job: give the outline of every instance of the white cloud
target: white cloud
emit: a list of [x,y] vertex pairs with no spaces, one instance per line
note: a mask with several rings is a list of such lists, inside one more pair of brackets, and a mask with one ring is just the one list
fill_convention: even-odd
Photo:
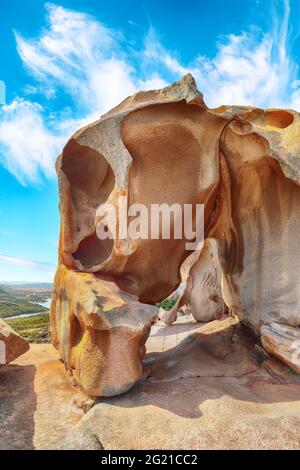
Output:
[[166,50],[161,43],[158,35],[154,28],[151,26],[146,36],[144,41],[143,60],[156,70],[161,66],[175,74],[182,76],[191,71],[189,68],[182,65],[179,60],[174,53],[174,52]]
[[293,62],[289,48],[290,40],[289,27],[290,11],[289,0],[284,0],[281,8],[273,11],[273,22],[271,31],[264,33],[252,27],[249,32],[245,32],[240,35],[229,35],[224,41],[217,44],[217,53],[213,58],[197,57],[189,64],[183,66],[175,54],[165,49],[160,42],[154,30],[150,30],[145,41],[145,56],[155,64],[159,63],[167,70],[176,75],[182,75],[188,72],[193,74],[208,106],[213,107],[225,104],[254,105],[260,107],[294,107],[300,110],[300,92],[297,65]]
[[[141,89],[152,89],[159,88],[189,72],[193,73],[208,105],[212,107],[222,104],[250,104],[262,107],[289,106],[300,109],[300,91],[297,65],[293,62],[289,49],[289,19],[290,15],[289,0],[284,0],[273,14],[273,25],[271,31],[263,33],[254,28],[239,35],[230,35],[217,44],[217,52],[214,57],[196,57],[191,63],[185,64],[176,52],[165,49],[152,26],[145,38],[143,47],[140,51],[130,49],[120,33],[104,25],[88,14],[74,11],[52,4],[46,4],[48,23],[37,38],[28,39],[15,32],[18,52],[26,68],[35,81],[33,85],[25,87],[26,99],[17,99],[9,105],[2,107],[0,129],[0,157],[2,162],[23,184],[39,182],[42,176],[49,177],[54,176],[54,161],[67,137],[77,128],[95,119],[129,95]],[[66,99],[61,101],[61,110],[50,112],[52,100],[61,92]],[[47,103],[47,111],[34,101],[35,92],[40,94],[42,89]]]
[[196,77],[205,94],[206,101],[211,106],[217,106],[223,103],[227,104],[254,105],[262,107],[280,106],[284,103],[286,89],[291,71],[286,57],[273,57],[274,44],[272,38],[266,34],[261,41],[253,44],[253,38],[248,33],[241,36],[230,36],[226,44],[220,46],[216,57],[212,60],[200,57],[197,61],[197,68]]
[[[123,38],[119,33],[107,28],[86,14],[73,11],[51,4],[47,4],[48,26],[37,39],[25,39],[19,33],[15,32],[18,52],[30,75],[35,78],[37,86],[29,85],[23,90],[28,99],[16,99],[10,105],[2,107],[0,115],[0,162],[23,184],[40,182],[41,176],[50,177],[54,176],[54,162],[68,136],[79,127],[99,118],[100,115],[140,88],[157,88],[165,86],[166,82],[155,73],[145,80],[137,77],[136,72],[122,48]],[[69,108],[59,110],[57,113],[47,114],[41,105],[28,98],[36,93],[41,93],[41,88],[45,98],[50,99],[54,96],[56,91],[64,91],[72,103],[72,115]]]
[[25,259],[17,257],[13,257],[5,255],[0,255],[0,283],[9,281],[12,282],[18,281],[19,282],[28,282],[29,279],[31,283],[32,282],[53,282],[55,271],[56,266],[50,263],[46,263],[30,260]]
[[0,260],[3,261],[17,265],[21,266],[25,266],[30,268],[37,269],[41,271],[46,271],[52,273],[53,273],[56,266],[54,264],[36,261],[24,259],[23,258],[7,256],[8,255],[1,255],[0,253]]
[[19,55],[29,71],[39,80],[44,82],[48,86],[63,89],[73,96],[75,100],[79,101],[85,112],[95,109],[99,112],[103,112],[115,105],[126,96],[135,92],[136,88],[132,76],[133,68],[127,63],[125,55],[121,48],[123,40],[121,35],[113,30],[106,27],[87,14],[69,10],[52,4],[47,4],[48,20],[48,27],[38,39],[29,40],[25,39],[19,34],[15,33]]
[[[126,50],[126,43],[120,33],[106,27],[87,14],[73,11],[51,4],[47,4],[49,26],[37,40],[25,40],[20,34],[15,33],[18,51],[23,62],[33,75],[52,89],[54,83],[57,88],[62,88],[72,95],[83,112],[102,114],[142,87],[157,87],[164,86],[166,82],[155,72],[150,72],[150,77],[143,80]],[[138,58],[143,60],[144,52],[143,50]]]
[[143,90],[159,89],[167,86],[169,83],[161,77],[159,75],[156,71],[149,79],[142,80],[138,82],[138,89]]
[[198,58],[196,62],[197,70],[196,74],[200,87],[202,86],[207,102],[212,106],[217,106],[223,103],[247,105],[255,105],[261,107],[293,106],[293,98],[292,83],[297,78],[298,68],[290,56],[288,28],[290,11],[289,2],[285,0],[282,21],[278,23],[278,16],[274,16],[273,28],[269,33],[259,34],[253,31],[237,36],[231,35],[227,38],[227,42],[219,46],[217,55],[212,59]]
[[16,99],[9,105],[2,107],[0,114],[0,161],[22,184],[26,181],[33,182],[37,182],[42,174],[43,176],[50,177],[54,175],[54,168],[53,164],[54,156],[57,155],[63,143],[63,136],[57,136],[46,128],[43,116],[43,109],[39,104],[21,99]]

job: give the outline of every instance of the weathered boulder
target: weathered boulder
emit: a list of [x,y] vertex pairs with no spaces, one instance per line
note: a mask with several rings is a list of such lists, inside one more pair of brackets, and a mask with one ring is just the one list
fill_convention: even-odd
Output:
[[135,384],[144,374],[142,360],[145,354],[145,343],[149,335],[151,326],[157,316],[158,308],[154,306],[139,303],[136,297],[120,290],[115,283],[88,273],[76,272],[60,265],[56,274],[55,287],[52,298],[51,317],[52,342],[59,351],[66,368],[72,377],[73,385],[78,385],[85,393],[91,396],[111,396],[125,392]]
[[176,302],[173,307],[169,310],[165,310],[162,308],[159,309],[159,311],[158,318],[166,325],[171,325],[176,321],[177,317],[178,302]]
[[29,345],[27,341],[18,335],[10,326],[6,324],[4,320],[0,318],[0,366],[7,364],[11,362],[18,357],[23,354],[29,349]]
[[[59,183],[61,220],[60,263],[82,272],[99,272],[112,276],[121,289],[138,296],[140,301],[152,303],[162,301],[180,284],[180,265],[191,252],[186,250],[187,236],[176,239],[172,233],[170,239],[162,239],[162,231],[160,226],[159,238],[154,239],[149,232],[147,238],[132,239],[129,232],[112,234],[114,238],[99,239],[96,232],[102,222],[101,207],[108,203],[115,207],[118,215],[122,209],[119,205],[121,196],[131,206],[142,204],[150,214],[153,204],[177,204],[182,208],[184,204],[206,204],[208,220],[212,212],[219,180],[219,140],[227,119],[209,111],[191,76],[187,75],[181,81],[161,90],[138,93],[127,99],[96,122],[78,131],[67,143],[56,165]],[[196,223],[195,214],[192,223]]]
[[190,309],[194,318],[200,322],[210,321],[221,318],[228,313],[228,309],[223,300],[222,291],[222,271],[219,260],[216,240],[208,238],[205,240],[202,248],[195,251],[186,259],[181,267],[181,277],[185,284],[185,288],[180,299],[178,300],[177,307],[185,305]]
[[[185,288],[183,284],[181,284],[177,290],[173,293],[170,295],[168,299],[172,299],[173,305],[169,310],[165,310],[164,308],[160,307],[158,317],[159,321],[160,320],[166,325],[172,325],[177,319],[177,314],[182,295],[185,290]],[[174,299],[174,297],[175,296],[178,298]]]
[[[59,251],[59,266],[51,312],[54,345],[59,349],[68,370],[73,370],[77,382],[90,394],[111,395],[125,391],[142,376],[141,350],[155,312],[145,305],[160,302],[178,287],[182,278],[180,267],[185,265],[187,288],[180,302],[190,306],[196,319],[201,321],[219,317],[228,311],[259,332],[262,326],[277,322],[290,326],[298,334],[300,322],[299,307],[300,254],[298,249],[298,234],[300,227],[300,118],[296,111],[230,106],[208,109],[191,75],[161,90],[137,93],[106,114],[98,121],[76,132],[67,143],[57,162],[60,198],[61,228]],[[204,204],[204,248],[191,254],[186,245],[189,240],[185,232],[181,238],[170,231],[170,238],[164,238],[161,226],[157,238],[148,232],[146,236],[134,237],[128,228],[141,204],[150,214],[153,205],[176,205],[181,209],[186,205]],[[117,231],[112,233],[103,212],[108,202],[117,214]],[[120,215],[124,210],[129,217],[124,229]],[[198,221],[193,210],[191,225],[194,231]],[[178,216],[174,213],[170,222],[171,230]],[[99,237],[99,231],[109,233],[106,238]],[[297,366],[290,360],[289,365],[297,371]],[[125,312],[123,317],[119,312],[119,304]]]

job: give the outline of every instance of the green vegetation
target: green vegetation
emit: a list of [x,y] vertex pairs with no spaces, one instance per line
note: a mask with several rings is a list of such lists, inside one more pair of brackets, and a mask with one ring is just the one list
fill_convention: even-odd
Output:
[[[0,317],[4,318],[7,323],[18,333],[29,342],[42,343],[50,341],[49,314],[48,308],[33,302],[43,302],[48,300],[51,295],[51,284],[39,284],[35,285],[27,284],[22,285],[0,285]],[[35,313],[37,315],[29,315]],[[19,315],[27,315],[23,317]],[[17,318],[10,318],[12,317],[19,317]]]
[[0,317],[4,318],[8,318],[10,317],[28,313],[36,313],[40,312],[47,311],[47,309],[40,305],[32,303],[28,301],[21,300],[14,298],[4,297],[4,300],[0,295]]
[[172,297],[166,299],[162,302],[159,305],[160,308],[162,308],[167,311],[171,310],[173,306],[174,306],[177,301],[179,297],[179,294],[175,293]]
[[29,342],[38,343],[45,343],[50,342],[49,312],[37,315],[19,318],[9,319],[5,320],[16,332]]
[[[22,294],[15,293],[13,289],[4,287],[0,287],[0,317],[4,318],[8,318],[13,316],[17,316],[22,314],[43,312],[49,310],[43,306],[30,302],[25,296],[35,295],[37,293],[33,292]],[[45,297],[45,293],[43,293],[43,301]]]

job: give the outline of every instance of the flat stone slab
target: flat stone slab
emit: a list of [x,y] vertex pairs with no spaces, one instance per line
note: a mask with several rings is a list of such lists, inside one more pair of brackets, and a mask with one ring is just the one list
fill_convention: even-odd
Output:
[[80,403],[83,398],[79,392],[71,385],[63,365],[59,360],[57,351],[49,344],[31,344],[29,351],[5,367],[0,369],[0,450],[7,449],[60,449],[67,433],[83,415],[83,411],[75,403]]
[[129,449],[298,449],[300,445],[300,388],[297,383],[281,384],[262,366],[252,360],[254,346],[248,339],[233,332],[234,326],[230,319],[201,326],[179,345],[165,352],[148,354],[145,361],[151,370],[150,376],[139,383],[130,391],[121,396],[102,400],[90,410],[68,434],[65,443],[65,449],[104,449],[108,450]]
[[[174,344],[173,348],[167,348],[158,353],[155,347],[153,352],[150,351],[143,363],[151,369],[151,374],[149,378],[152,382],[172,381],[192,377],[228,377],[241,376],[254,371],[257,367],[255,363],[251,360],[249,352],[245,344],[233,341],[236,329],[237,321],[231,318],[228,318],[222,321],[214,321],[202,324],[195,322],[198,328],[191,328],[190,322],[187,320],[188,331],[189,335],[185,335],[183,330],[178,336],[175,327],[184,327],[184,323],[167,327],[165,334],[165,344],[167,339],[169,345]],[[154,346],[153,339],[150,345]],[[178,337],[181,337],[181,341],[178,341]]]
[[161,321],[158,321],[152,326],[150,335],[146,343],[147,352],[162,352],[170,349],[175,347],[179,344],[186,338],[194,331],[205,326],[205,322],[201,324],[194,319],[192,315],[187,315],[178,318],[175,323],[171,325],[167,325]]

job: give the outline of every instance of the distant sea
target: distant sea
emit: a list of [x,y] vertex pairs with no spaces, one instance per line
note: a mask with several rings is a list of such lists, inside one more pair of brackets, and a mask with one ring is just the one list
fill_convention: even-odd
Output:
[[50,309],[51,303],[51,298],[48,298],[50,299],[46,299],[48,300],[44,302],[33,302],[35,303],[42,306]]

